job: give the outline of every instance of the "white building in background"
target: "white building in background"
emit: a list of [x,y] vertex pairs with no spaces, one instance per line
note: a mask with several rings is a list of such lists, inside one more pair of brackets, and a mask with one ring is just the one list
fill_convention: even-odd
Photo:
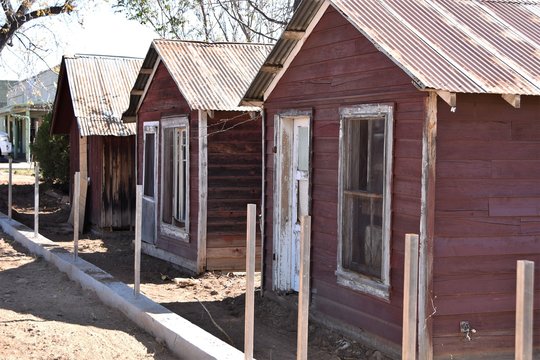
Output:
[[[4,105],[0,110],[0,130],[8,132],[13,145],[13,155],[14,159],[26,161],[31,161],[30,143],[33,143],[37,130],[42,122],[45,115],[51,111],[56,92],[58,74],[57,69],[44,71],[28,79],[17,82],[5,82],[7,89],[5,104],[1,104],[3,99],[0,99],[0,105]],[[3,95],[1,90],[2,82],[0,85],[0,96]]]

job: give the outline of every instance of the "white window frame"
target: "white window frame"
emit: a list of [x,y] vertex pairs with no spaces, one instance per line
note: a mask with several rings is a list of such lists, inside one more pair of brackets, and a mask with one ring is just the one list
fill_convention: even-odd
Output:
[[[338,284],[389,301],[390,295],[390,263],[391,241],[392,191],[393,145],[393,112],[394,108],[393,104],[365,104],[340,108],[339,156],[338,176],[338,244],[336,277]],[[381,279],[379,280],[360,273],[343,268],[342,263],[343,240],[344,232],[342,228],[343,218],[344,167],[344,153],[345,149],[344,136],[345,122],[357,119],[381,119],[385,119],[385,139],[384,152],[385,170],[383,196],[382,247],[381,272]]]
[[[159,158],[161,171],[159,191],[160,205],[160,210],[159,223],[160,233],[166,236],[177,238],[184,242],[189,242],[189,235],[190,201],[189,197],[190,189],[190,150],[189,121],[187,117],[179,117],[164,118],[161,119],[160,134],[160,154]],[[163,222],[163,208],[164,202],[163,193],[164,186],[163,182],[164,174],[164,167],[163,163],[164,159],[164,134],[166,129],[170,129],[173,128],[185,128],[187,136],[186,153],[186,167],[187,171],[186,180],[186,195],[185,193],[186,202],[185,227],[181,228]]]

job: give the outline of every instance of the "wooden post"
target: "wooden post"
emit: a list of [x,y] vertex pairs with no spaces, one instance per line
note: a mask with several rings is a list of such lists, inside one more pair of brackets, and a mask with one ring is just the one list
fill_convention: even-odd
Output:
[[516,299],[516,332],[515,345],[516,349],[515,356],[515,360],[532,360],[533,342],[533,313],[534,291],[534,261],[519,260],[517,263],[517,276]]
[[245,334],[244,357],[247,360],[253,359],[254,324],[254,290],[255,262],[256,234],[256,204],[247,204],[247,211],[246,258],[246,285],[245,308]]
[[297,355],[297,360],[307,360],[308,358],[309,309],[310,291],[310,272],[311,224],[311,216],[302,216],[301,221],[300,246],[300,278],[298,302]]
[[9,156],[9,165],[8,184],[8,218],[12,220],[12,187],[13,183],[12,174],[12,158],[13,157]]
[[35,162],[34,168],[35,172],[35,193],[34,212],[34,237],[38,238],[39,230],[39,163]]
[[134,291],[136,297],[140,294],[140,277],[141,255],[141,236],[142,214],[142,205],[143,185],[137,185],[136,194],[136,207],[135,230],[135,243],[134,266]]
[[425,115],[423,131],[422,150],[421,208],[420,217],[419,252],[418,309],[418,360],[433,360],[433,338],[432,323],[434,318],[430,315],[434,312],[433,303],[433,250],[435,215],[436,158],[437,118],[437,93],[431,90],[425,101]]
[[73,226],[74,248],[74,260],[77,260],[78,256],[78,251],[79,229],[79,215],[80,181],[80,172],[76,172],[75,175],[74,182],[73,205]]
[[417,319],[418,275],[418,252],[419,236],[416,234],[406,234],[405,239],[404,281],[403,318],[402,356],[402,360],[412,360],[416,359],[416,341]]

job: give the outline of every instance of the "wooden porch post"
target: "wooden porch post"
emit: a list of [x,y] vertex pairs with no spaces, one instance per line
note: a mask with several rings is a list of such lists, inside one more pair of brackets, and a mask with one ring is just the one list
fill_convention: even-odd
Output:
[[141,256],[141,236],[142,214],[142,207],[143,185],[136,185],[136,196],[135,235],[135,244],[134,248],[135,252],[134,257],[134,291],[136,297],[140,294],[140,278]]
[[416,359],[416,349],[417,341],[416,337],[417,331],[417,311],[418,289],[418,234],[405,234],[405,260],[404,264],[403,321],[402,352],[402,360],[412,360]]
[[39,163],[35,161],[34,165],[35,179],[35,192],[34,213],[34,237],[38,238],[39,230]]
[[517,275],[516,298],[516,323],[515,346],[515,360],[532,360],[533,350],[533,327],[534,305],[534,261],[519,260],[517,263]]
[[432,319],[430,315],[433,313],[432,275],[433,261],[433,249],[435,210],[436,148],[437,126],[437,95],[436,91],[430,91],[425,101],[425,114],[422,145],[422,167],[421,190],[421,207],[419,252],[418,307],[418,360],[433,360],[432,328]]
[[254,284],[255,270],[256,228],[256,204],[247,204],[247,211],[246,242],[246,284],[245,307],[245,323],[244,356],[244,360],[249,360],[253,359],[254,338],[254,294],[255,288]]

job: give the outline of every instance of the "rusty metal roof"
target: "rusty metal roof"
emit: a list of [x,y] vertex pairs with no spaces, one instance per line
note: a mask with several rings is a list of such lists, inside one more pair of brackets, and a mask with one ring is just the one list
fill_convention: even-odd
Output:
[[85,55],[76,55],[74,56],[63,56],[60,77],[67,76],[75,116],[77,119],[80,136],[100,135],[105,136],[127,136],[135,134],[135,126],[131,124],[124,124],[121,119],[123,111],[127,108],[129,101],[129,94],[142,64],[142,59],[120,57]]
[[[540,0],[329,0],[329,4],[336,9],[380,50],[408,74],[420,89],[448,90],[452,92],[532,95],[540,95]],[[306,31],[312,20],[305,16],[316,11],[326,2],[319,0],[303,0],[284,33],[289,30]],[[263,100],[264,94],[276,75],[267,73],[262,67],[244,96],[244,103],[254,100]],[[288,40],[281,37],[264,64],[271,66],[282,66],[291,54],[294,46],[299,40]]]
[[124,114],[124,121],[133,121],[131,117],[135,115],[145,89],[152,76],[151,71],[158,61],[162,61],[174,80],[182,94],[192,110],[252,111],[259,108],[239,106],[240,99],[271,49],[272,45],[260,44],[236,43],[212,43],[172,40],[154,40],[150,47],[132,91],[129,107]]

